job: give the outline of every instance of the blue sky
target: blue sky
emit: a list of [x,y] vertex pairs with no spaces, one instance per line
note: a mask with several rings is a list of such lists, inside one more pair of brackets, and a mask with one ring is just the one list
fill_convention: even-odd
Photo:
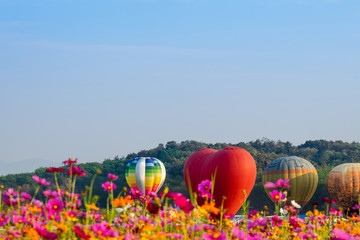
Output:
[[266,138],[300,144],[309,139],[360,141],[360,66],[360,2],[356,0],[145,0],[51,0],[0,0],[0,161],[17,161],[29,159],[45,159],[59,162],[69,157],[78,158],[80,162],[97,161],[155,147],[160,143],[171,141],[195,140],[214,143],[219,142],[237,143]]

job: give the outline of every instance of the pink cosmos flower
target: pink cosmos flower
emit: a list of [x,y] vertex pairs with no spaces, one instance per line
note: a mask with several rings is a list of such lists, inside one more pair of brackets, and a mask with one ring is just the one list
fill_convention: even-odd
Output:
[[322,200],[326,203],[328,204],[332,204],[336,203],[336,200],[334,199],[330,199],[326,197],[325,196]]
[[40,185],[50,185],[50,181],[46,181],[46,179],[41,179],[37,176],[35,175],[31,177]]
[[240,239],[246,239],[246,237],[247,235],[243,229],[241,230],[237,227],[233,227],[232,229],[233,237]]
[[355,210],[356,210],[360,209],[360,205],[356,205],[352,208]]
[[113,183],[108,181],[106,182],[105,183],[101,185],[104,189],[105,191],[109,191],[109,192],[115,189],[116,189],[116,185]]
[[334,236],[331,236],[330,240],[347,240],[354,239],[351,236],[351,234],[345,231],[339,229],[339,228],[335,228],[332,230],[331,231]]
[[22,224],[29,223],[29,222],[26,217],[17,215],[13,215],[12,220],[14,224]]
[[9,223],[10,219],[10,218],[7,213],[5,216],[4,212],[3,214],[0,214],[0,227]]
[[285,180],[281,179],[279,179],[276,183],[268,182],[263,186],[266,188],[290,188],[290,184],[289,186],[288,184],[290,180],[289,178]]
[[274,190],[270,192],[269,193],[271,197],[275,202],[279,202],[280,200],[284,200],[286,196],[285,195],[284,193],[278,191],[278,190]]
[[84,170],[83,172],[79,166],[76,167],[72,166],[67,170],[67,175],[71,176],[70,175],[77,177],[80,176],[85,176],[86,174]]
[[283,222],[282,219],[281,219],[276,215],[274,215],[271,219],[272,222],[274,226],[282,226]]
[[67,213],[69,217],[74,218],[78,216],[77,212],[75,211],[68,211]]
[[198,188],[199,193],[204,194],[210,192],[210,191],[212,187],[212,182],[209,180],[203,180],[203,181],[199,183]]
[[330,214],[334,216],[342,217],[343,216],[342,211],[338,210],[339,209],[335,209],[331,207],[330,208]]
[[4,196],[10,198],[18,196],[18,192],[16,190],[15,192],[13,188],[9,188],[6,192],[6,190],[3,192]]
[[90,238],[91,237],[87,235],[84,231],[84,227],[80,224],[76,224],[74,227],[74,229],[75,235],[82,239],[85,239],[86,240]]
[[142,191],[138,189],[134,188],[131,188],[130,193],[131,194],[134,196],[134,199],[138,199],[141,195],[143,195]]
[[219,233],[221,232],[217,232],[210,234],[208,234],[204,232],[202,235],[202,239],[211,240],[226,240],[226,234],[223,232]]
[[57,239],[58,237],[56,233],[52,232],[50,232],[45,228],[39,224],[36,224],[34,228],[35,228],[35,229],[38,233],[41,236],[45,239]]
[[77,159],[75,159],[73,160],[72,158],[68,158],[70,159],[63,161],[63,164],[66,165],[71,166],[77,163]]
[[118,179],[118,176],[117,176],[113,174],[109,173],[108,176],[108,178],[112,181],[114,181]]
[[195,207],[194,206],[189,199],[188,199],[184,196],[180,194],[179,195],[175,200],[175,203],[180,209],[186,213],[190,213]]
[[58,199],[50,199],[46,205],[46,209],[50,212],[54,212],[58,213],[61,212],[61,211],[64,207],[63,202]]
[[104,221],[100,223],[96,223],[91,226],[91,230],[94,232],[94,236],[100,238],[105,236],[108,237],[116,238],[119,236],[119,232],[117,231],[111,230],[110,225],[109,227],[106,221]]
[[28,193],[24,192],[22,192],[21,195],[22,198],[28,200],[30,200],[32,198]]
[[64,168],[58,168],[52,167],[49,169],[44,170],[47,172],[54,173],[59,173],[64,171]]
[[196,224],[192,225],[193,226],[189,225],[188,224],[187,231],[190,232],[196,232],[194,233],[198,232],[202,230],[201,226],[200,226]]

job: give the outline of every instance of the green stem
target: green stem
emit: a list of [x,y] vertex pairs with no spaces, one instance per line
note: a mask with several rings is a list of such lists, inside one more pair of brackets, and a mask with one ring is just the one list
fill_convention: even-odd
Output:
[[71,202],[72,204],[74,200],[75,188],[76,179],[77,179],[75,176],[73,183],[72,190],[72,195]]
[[40,185],[38,185],[35,192],[33,197],[30,203],[30,207],[31,206],[34,200],[36,195],[38,192],[40,188]]
[[93,177],[91,181],[89,192],[88,201],[87,199],[87,204],[91,204],[92,202],[92,192],[95,179],[95,177],[96,177],[98,173],[96,172]]
[[57,172],[54,172],[54,176],[55,182],[57,189],[57,190],[59,194],[60,199],[62,200],[61,192],[60,189],[57,178],[56,173]]

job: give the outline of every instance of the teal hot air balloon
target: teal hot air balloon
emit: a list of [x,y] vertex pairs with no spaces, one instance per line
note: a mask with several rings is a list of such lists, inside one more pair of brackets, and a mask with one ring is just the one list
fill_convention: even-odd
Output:
[[[287,200],[287,204],[289,204],[291,200],[295,200],[298,204],[305,205],[311,198],[315,192],[318,184],[318,175],[316,170],[314,166],[308,161],[302,158],[294,156],[285,156],[274,160],[264,169],[263,174],[263,185],[267,182],[275,182],[280,179],[290,179],[289,185],[291,186],[288,190]],[[271,189],[265,188],[265,190],[270,197],[269,192],[273,190]]]
[[126,167],[125,173],[125,177],[128,184],[131,188],[137,189],[141,190],[144,194],[148,192],[152,192],[157,193],[160,189],[165,181],[166,175],[166,171],[163,163],[159,159],[151,157],[139,157],[129,162]]

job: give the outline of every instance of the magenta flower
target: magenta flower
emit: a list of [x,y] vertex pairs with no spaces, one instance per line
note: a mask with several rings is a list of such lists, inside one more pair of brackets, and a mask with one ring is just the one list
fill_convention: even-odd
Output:
[[72,158],[68,158],[70,159],[63,161],[63,164],[66,165],[71,166],[77,163],[77,159],[75,159],[73,160]]
[[209,192],[210,192],[210,191],[212,187],[212,182],[209,180],[203,180],[203,181],[199,183],[198,187],[198,191],[202,194]]
[[118,179],[118,176],[117,176],[113,174],[109,173],[108,176],[108,178],[112,181],[114,181]]
[[31,198],[31,197],[28,193],[24,192],[22,192],[21,195],[22,198],[26,200],[30,200]]
[[56,233],[52,232],[50,232],[45,228],[39,224],[36,224],[34,228],[35,228],[35,229],[38,233],[41,236],[45,239],[57,239],[58,237]]
[[283,223],[282,219],[281,219],[276,215],[274,215],[271,219],[272,222],[274,226],[281,226]]
[[330,240],[347,240],[354,239],[351,236],[351,234],[345,231],[339,229],[339,228],[335,228],[332,230],[331,231],[334,236],[331,236]]
[[31,177],[40,185],[50,185],[50,181],[46,181],[46,179],[41,179],[37,176],[35,175]]
[[336,203],[336,200],[334,199],[330,199],[326,197],[325,196],[322,200],[327,204],[332,204]]
[[76,177],[81,176],[85,176],[86,174],[84,170],[83,172],[79,166],[76,167],[72,166],[70,166],[72,167],[67,170],[67,175],[70,175],[68,176],[72,175]]
[[58,213],[61,212],[61,211],[64,207],[63,202],[58,199],[50,199],[46,205],[46,209],[50,212],[54,212]]
[[341,217],[342,217],[343,214],[341,213],[343,212],[337,209],[333,209],[335,208],[330,207],[330,214],[334,216]]
[[54,173],[59,173],[64,171],[64,169],[62,168],[58,168],[52,167],[49,169],[44,170],[47,172]]
[[211,240],[226,240],[226,235],[224,232],[218,233],[220,232],[211,233],[213,234],[208,234],[204,232],[202,235],[202,239]]
[[285,180],[281,179],[279,179],[276,183],[268,182],[263,186],[266,188],[290,188],[290,184],[289,186],[288,184],[290,180],[289,178]]
[[5,216],[4,212],[3,214],[0,214],[0,227],[9,223],[10,219],[10,218],[7,213]]
[[15,192],[13,188],[9,188],[6,192],[6,190],[3,192],[4,196],[10,198],[18,196],[18,192],[16,190]]
[[190,213],[195,207],[194,206],[189,199],[188,199],[184,196],[179,193],[178,197],[175,199],[175,203],[180,209],[186,213]]
[[135,188],[131,188],[130,193],[131,194],[134,196],[134,199],[137,199],[144,194],[142,192],[141,190]]
[[356,205],[352,208],[355,210],[356,210],[360,209],[360,205]]
[[275,202],[279,202],[280,200],[284,200],[286,196],[285,195],[284,193],[278,191],[278,190],[274,190],[270,192],[269,193],[271,197]]
[[104,189],[105,191],[109,191],[109,192],[115,189],[116,189],[116,185],[113,183],[108,181],[106,182],[105,183],[101,185]]
[[52,191],[48,189],[48,190],[43,191],[44,196],[48,197],[49,198],[56,198],[60,197],[59,192],[55,190],[56,191]]
[[108,237],[117,238],[119,235],[118,231],[111,230],[110,225],[109,227],[105,220],[101,223],[96,223],[91,226],[91,229],[94,233],[95,237],[96,237],[100,238],[104,236]]
[[232,229],[233,237],[240,239],[246,239],[246,237],[247,235],[243,229],[241,230],[237,227],[233,227]]
[[17,215],[13,215],[12,220],[14,224],[20,224],[29,223],[29,222],[26,217]]

